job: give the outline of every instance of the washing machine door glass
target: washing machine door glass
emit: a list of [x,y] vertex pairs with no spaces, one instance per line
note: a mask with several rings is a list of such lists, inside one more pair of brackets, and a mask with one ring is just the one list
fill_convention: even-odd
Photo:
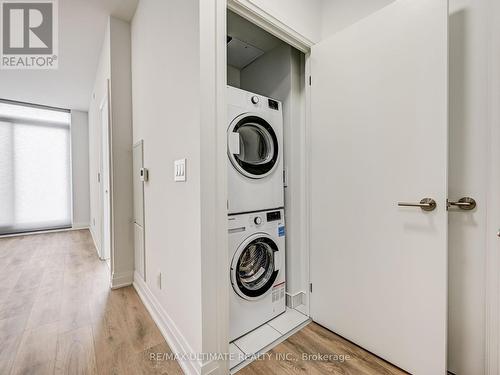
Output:
[[277,137],[273,129],[269,123],[260,117],[252,115],[248,115],[236,120],[229,130],[229,137],[237,135],[239,145],[232,150],[228,149],[229,157],[234,167],[242,174],[250,178],[262,178],[270,174],[277,164],[279,147]]
[[276,262],[275,256],[278,249],[277,245],[270,238],[264,237],[259,237],[248,243],[238,256],[235,272],[236,285],[238,294],[242,293],[245,297],[256,298],[265,295],[272,287],[278,275],[279,270],[276,270],[275,264]]

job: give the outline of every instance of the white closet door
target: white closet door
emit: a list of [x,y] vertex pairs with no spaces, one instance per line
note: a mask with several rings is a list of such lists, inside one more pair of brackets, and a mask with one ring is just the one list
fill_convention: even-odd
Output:
[[[311,314],[315,321],[413,374],[420,375],[443,375],[446,371],[447,249],[447,213],[445,205],[447,188],[448,107],[447,102],[447,24],[448,12],[446,0],[399,0],[314,46],[311,53],[312,86],[311,91],[311,277],[312,281]],[[400,201],[419,203],[423,198],[433,198],[438,205],[434,211],[425,211],[418,207],[397,207]]]

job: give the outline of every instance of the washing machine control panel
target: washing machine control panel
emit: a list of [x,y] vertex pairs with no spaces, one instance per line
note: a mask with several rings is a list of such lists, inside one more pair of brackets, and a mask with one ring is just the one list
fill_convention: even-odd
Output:
[[262,99],[266,99],[258,95],[248,93],[246,99],[251,103],[253,108],[260,109],[263,107],[263,103],[266,102]]
[[272,99],[268,99],[268,104],[269,108],[273,109],[274,110],[279,110],[279,106],[278,101]]
[[283,218],[280,211],[272,211],[267,213],[259,214],[255,214],[255,216],[252,215],[250,218],[250,222],[258,226],[264,223],[265,222],[270,222],[279,221]]
[[282,209],[281,210],[250,213],[238,215],[230,215],[228,218],[228,233],[236,233],[249,231],[254,230],[274,232],[275,228],[284,228],[284,213]]
[[261,98],[264,102],[263,104],[265,107],[265,101],[267,100],[267,107],[273,110],[279,110],[279,101],[264,97],[262,98],[257,95],[249,95],[248,97],[253,105],[259,108],[262,107]]
[[279,211],[274,211],[272,212],[268,212],[267,215],[267,221],[269,222],[281,220],[281,212]]

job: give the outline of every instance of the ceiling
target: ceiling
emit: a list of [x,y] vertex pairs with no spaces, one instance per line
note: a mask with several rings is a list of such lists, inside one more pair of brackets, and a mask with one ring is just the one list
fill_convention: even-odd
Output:
[[263,51],[264,53],[270,51],[283,42],[279,39],[238,15],[231,11],[227,11],[227,35],[247,43]]
[[138,0],[59,0],[59,66],[57,70],[0,70],[0,98],[86,111],[88,107],[108,16],[112,15],[123,20],[130,21],[134,15]]
[[227,15],[227,31],[228,37],[227,56],[228,64],[234,66],[240,70],[265,53],[284,43],[279,39],[238,15],[228,10]]

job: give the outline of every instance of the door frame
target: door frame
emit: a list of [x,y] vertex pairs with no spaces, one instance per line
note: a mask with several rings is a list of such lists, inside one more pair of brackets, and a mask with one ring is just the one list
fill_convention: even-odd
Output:
[[[303,161],[300,171],[303,178],[302,183],[304,183],[302,195],[300,198],[301,204],[304,208],[305,217],[303,226],[300,246],[303,255],[302,262],[305,273],[303,282],[304,286],[303,295],[306,308],[304,312],[310,317],[310,300],[311,296],[310,271],[310,210],[311,204],[310,185],[306,182],[310,181],[311,175],[310,160],[311,148],[310,144],[311,100],[311,87],[309,83],[309,78],[311,75],[310,52],[311,48],[315,43],[306,37],[302,35],[267,12],[263,9],[248,0],[227,0],[227,9],[239,15],[303,53],[305,70],[303,79],[304,89],[303,95],[301,99],[304,112],[302,116],[301,123],[305,136],[302,142],[302,149],[304,150]],[[217,83],[225,88],[226,86],[226,78],[225,76],[222,83],[220,79]],[[224,118],[226,115],[226,107],[224,107]],[[224,269],[220,272],[226,272]],[[226,168],[226,164],[222,167]]]
[[310,53],[310,49],[315,43],[276,18],[254,3],[248,0],[227,0],[227,8],[235,13],[239,15],[290,45],[302,52],[306,54]]
[[[314,43],[248,0],[212,0],[211,4],[214,8],[216,27],[210,30],[211,36],[218,43],[215,53],[216,73],[212,88],[218,100],[210,99],[216,110],[216,126],[217,150],[216,165],[218,182],[225,185],[218,187],[219,198],[223,198],[224,205],[218,205],[215,210],[215,227],[217,235],[213,242],[216,246],[217,270],[218,276],[213,285],[218,290],[219,304],[216,312],[217,336],[217,346],[221,353],[229,353],[229,288],[227,274],[229,267],[227,235],[227,210],[226,206],[227,194],[227,140],[226,127],[217,126],[220,123],[227,123],[226,87],[227,83],[226,68],[226,14],[228,9],[234,12],[287,43],[305,54],[305,81],[310,74],[310,66],[309,59],[310,49]],[[302,168],[306,169],[304,173],[304,178],[308,178],[309,152],[309,127],[307,126],[310,121],[310,86],[304,81],[305,90],[303,124],[305,128],[304,150],[305,160]],[[303,240],[301,245],[305,253],[307,286],[310,280],[309,273],[309,187],[307,183],[302,199],[304,204],[306,215]],[[228,358],[219,361],[219,373],[227,373],[229,368]],[[307,313],[309,316],[309,288],[305,288]]]
[[[103,124],[103,111],[106,105],[108,106],[108,114],[109,112],[109,104],[106,96],[105,95],[99,106],[99,119],[101,142],[100,146],[101,150],[101,187],[100,191],[101,197],[101,226],[102,224],[101,233],[101,252],[100,256],[102,260],[110,259],[110,254],[106,254],[108,250],[111,253],[111,245],[109,239],[107,245],[105,240],[106,236],[105,224],[106,210],[110,220],[111,213],[110,206],[110,197],[111,193],[110,188],[110,169],[109,156],[110,152],[109,147],[109,114],[108,117],[108,126],[106,130]],[[108,202],[106,202],[106,197],[105,188],[107,184],[108,190]],[[104,137],[108,139],[108,143],[106,146]],[[111,227],[109,219],[107,224]],[[106,137],[104,136],[106,132]]]

